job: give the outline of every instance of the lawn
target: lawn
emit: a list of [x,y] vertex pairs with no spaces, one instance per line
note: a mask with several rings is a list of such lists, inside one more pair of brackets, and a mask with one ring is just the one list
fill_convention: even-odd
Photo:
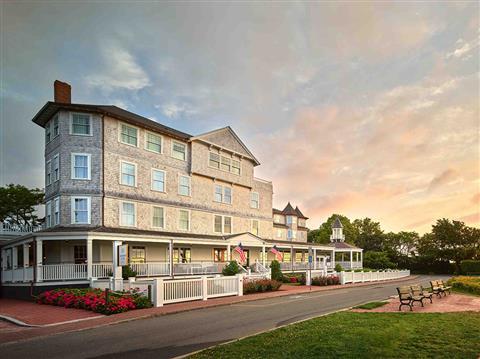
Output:
[[354,307],[354,309],[360,309],[371,310],[385,305],[389,302],[385,301],[377,301],[375,302],[371,302]]
[[193,358],[311,358],[412,358],[416,357],[441,358],[478,358],[480,353],[480,313],[467,312],[459,313],[364,313],[340,312],[334,314],[306,321],[224,345],[198,353]]

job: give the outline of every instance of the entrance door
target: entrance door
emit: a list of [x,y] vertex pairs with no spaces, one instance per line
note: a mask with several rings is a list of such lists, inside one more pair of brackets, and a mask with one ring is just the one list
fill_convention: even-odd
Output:
[[83,264],[87,262],[87,250],[86,245],[75,245],[74,248],[74,263],[77,264]]

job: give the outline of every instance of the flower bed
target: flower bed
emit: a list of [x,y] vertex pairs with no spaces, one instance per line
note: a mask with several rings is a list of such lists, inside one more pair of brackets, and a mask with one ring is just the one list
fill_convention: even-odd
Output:
[[278,281],[274,280],[266,279],[259,279],[255,280],[245,280],[243,284],[243,293],[246,294],[261,292],[276,291],[281,287],[282,283]]
[[146,308],[151,307],[150,301],[136,290],[127,291],[119,293],[110,292],[107,304],[105,292],[99,289],[92,289],[90,288],[80,289],[61,288],[43,292],[36,299],[36,303],[60,306],[67,308],[76,308],[89,310],[107,315],[125,312],[129,310]]
[[306,283],[306,277],[305,273],[302,273],[298,274],[284,274],[282,278],[283,283],[292,283],[296,284],[305,285]]
[[480,277],[468,276],[458,276],[452,278],[448,281],[448,285],[452,286],[454,290],[461,292],[474,294],[476,295],[480,295]]

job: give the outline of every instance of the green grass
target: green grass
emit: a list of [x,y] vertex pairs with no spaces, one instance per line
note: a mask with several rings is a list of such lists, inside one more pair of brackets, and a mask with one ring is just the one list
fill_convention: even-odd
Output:
[[354,309],[364,309],[369,310],[374,309],[385,305],[389,302],[383,301],[374,301],[376,302],[371,302],[354,307]]
[[457,313],[366,313],[340,312],[328,316],[317,318],[244,339],[197,353],[193,358],[348,358],[462,358],[478,358],[480,351],[480,313],[469,312]]

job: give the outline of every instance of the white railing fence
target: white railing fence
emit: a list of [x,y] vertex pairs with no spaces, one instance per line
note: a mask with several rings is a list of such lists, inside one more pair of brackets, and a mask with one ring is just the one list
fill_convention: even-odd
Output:
[[360,261],[352,261],[354,262],[346,261],[336,261],[335,264],[339,264],[345,269],[360,269],[363,267],[363,263]]
[[130,263],[130,267],[136,272],[137,276],[148,276],[169,275],[170,271],[169,264],[168,262],[150,262],[146,263]]
[[173,263],[173,271],[174,275],[185,275],[206,274],[217,274],[221,273],[223,269],[228,263],[226,262],[212,262],[208,261],[206,262],[202,262],[180,263]]
[[32,225],[28,224],[22,225],[8,223],[4,222],[0,222],[0,232],[9,233],[29,233],[38,231],[42,229],[42,225]]
[[362,272],[347,272],[343,271],[339,273],[340,279],[341,284],[352,283],[367,282],[387,280],[396,279],[410,276],[410,270],[394,270],[390,271],[384,271],[366,272],[360,271]]
[[92,276],[96,278],[107,278],[113,275],[113,268],[112,263],[93,263],[92,266]]
[[49,280],[64,280],[83,279],[87,279],[87,264],[53,264],[51,265],[47,265],[39,266],[38,269],[42,276],[38,279]]

